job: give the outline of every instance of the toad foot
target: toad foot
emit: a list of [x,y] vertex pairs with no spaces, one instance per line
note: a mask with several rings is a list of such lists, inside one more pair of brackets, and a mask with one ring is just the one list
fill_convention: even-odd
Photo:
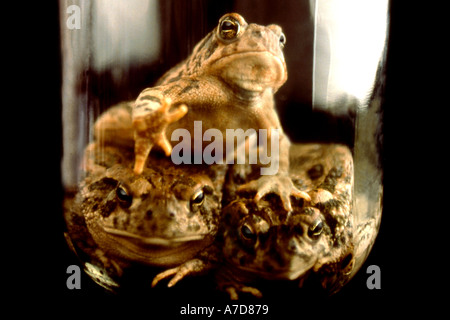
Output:
[[262,295],[261,291],[256,288],[247,286],[239,285],[235,286],[229,286],[225,288],[225,291],[229,294],[230,300],[238,300],[239,298],[239,293],[249,293],[254,296],[258,298],[262,298],[263,295]]
[[256,180],[250,182],[239,187],[238,191],[257,191],[254,200],[256,202],[263,198],[266,194],[273,193],[278,194],[282,201],[284,207],[288,212],[292,212],[292,207],[290,199],[290,195],[297,197],[302,198],[309,202],[312,198],[306,192],[299,190],[294,186],[291,179],[287,176],[281,176],[279,175],[275,176],[263,176]]
[[204,270],[205,264],[202,260],[198,259],[194,259],[188,261],[181,265],[177,267],[169,269],[160,273],[156,275],[152,282],[152,287],[154,287],[162,280],[169,277],[174,276],[169,282],[167,286],[172,287],[186,276],[186,275],[191,274],[199,273]]

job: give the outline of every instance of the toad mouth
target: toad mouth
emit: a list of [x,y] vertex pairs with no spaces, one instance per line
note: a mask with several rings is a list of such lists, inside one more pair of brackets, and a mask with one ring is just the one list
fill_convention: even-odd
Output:
[[217,58],[211,62],[211,65],[214,65],[216,63],[223,61],[223,60],[231,57],[239,61],[241,59],[246,59],[251,58],[257,56],[262,58],[265,60],[271,60],[271,59],[275,60],[281,65],[283,64],[282,59],[276,54],[266,50],[262,49],[260,50],[251,50],[235,52],[232,52],[225,54],[219,58]]
[[188,242],[193,241],[203,240],[206,234],[194,234],[175,237],[171,238],[153,237],[154,236],[147,237],[141,236],[133,233],[108,227],[103,227],[104,231],[112,236],[116,236],[122,238],[127,238],[127,239],[142,245],[159,246],[170,246],[177,245]]
[[238,269],[242,271],[247,272],[251,274],[256,274],[265,279],[270,280],[295,280],[305,275],[315,264],[317,260],[314,259],[308,263],[304,263],[301,267],[293,267],[291,264],[291,267],[278,267],[280,268],[274,267],[271,271],[260,269],[262,268],[241,265],[237,265],[229,261],[229,263],[233,264]]
[[[224,80],[228,80],[242,88],[250,91],[261,92],[267,87],[274,86],[278,88],[287,80],[287,74],[285,65],[279,57],[267,51],[249,51],[245,52],[233,53],[224,56],[216,60],[212,63],[213,67],[218,70]],[[250,70],[247,74],[243,74],[243,70]]]

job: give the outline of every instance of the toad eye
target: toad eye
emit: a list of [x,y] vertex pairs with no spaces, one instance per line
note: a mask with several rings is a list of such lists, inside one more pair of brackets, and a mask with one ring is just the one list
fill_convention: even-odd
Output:
[[227,17],[222,20],[219,26],[219,36],[224,40],[231,40],[235,39],[239,35],[240,29],[240,24],[237,20],[230,16],[231,17]]
[[281,33],[280,37],[279,38],[279,43],[281,48],[283,49],[285,47],[286,43],[286,37],[284,33]]
[[132,195],[130,195],[126,189],[122,186],[118,186],[116,190],[116,194],[122,207],[128,208],[131,205],[132,201]]
[[198,207],[202,205],[204,201],[205,197],[203,190],[199,190],[193,195],[190,201],[191,205],[191,206]]
[[256,235],[251,228],[247,225],[243,225],[240,230],[240,234],[243,239],[248,240],[252,240],[256,239]]
[[323,230],[323,222],[319,219],[317,219],[310,227],[308,231],[308,236],[313,239],[315,239],[319,237]]

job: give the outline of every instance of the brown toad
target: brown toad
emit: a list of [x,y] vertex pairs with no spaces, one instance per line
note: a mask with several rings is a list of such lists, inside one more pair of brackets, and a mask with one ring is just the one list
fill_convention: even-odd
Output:
[[107,146],[101,147],[95,143],[86,148],[85,166],[86,176],[81,184],[73,206],[66,214],[69,237],[74,246],[81,250],[90,262],[90,268],[96,264],[100,269],[107,270],[105,278],[119,279],[123,270],[132,264],[148,265],[166,268],[176,266],[192,258],[201,250],[211,244],[217,231],[220,211],[221,192],[226,166],[176,166],[167,158],[155,156],[150,157],[146,167],[140,175],[135,175],[132,170],[133,160],[132,152],[120,148]]
[[[223,16],[219,21],[219,25],[196,45],[190,57],[171,69],[157,82],[156,86],[144,89],[133,104],[131,122],[123,123],[107,112],[96,122],[96,136],[108,143],[117,143],[117,137],[129,144],[134,144],[135,156],[134,173],[139,174],[144,169],[147,157],[154,145],[161,148],[167,156],[171,155],[173,144],[180,144],[192,150],[194,158],[204,151],[203,141],[194,141],[195,124],[200,122],[203,130],[213,130],[217,134],[226,135],[227,130],[241,130],[246,133],[250,130],[265,130],[267,141],[261,144],[266,156],[275,144],[279,150],[273,149],[270,160],[277,170],[274,176],[262,176],[241,188],[256,190],[255,201],[271,192],[279,194],[286,209],[290,210],[290,194],[309,199],[309,195],[295,188],[287,174],[289,166],[288,160],[289,140],[283,133],[274,104],[274,93],[287,81],[287,70],[282,50],[287,40],[278,25],[261,26],[256,24],[248,24],[240,14],[232,13]],[[226,161],[236,155],[226,154],[227,147],[234,150],[235,138],[222,141],[222,154],[214,155]],[[178,142],[177,129],[190,133],[189,139]],[[267,167],[267,163],[261,160],[258,164],[262,167]],[[200,142],[200,148],[194,147]]]
[[233,184],[233,178],[228,183],[228,190],[235,199],[222,210],[222,251],[224,264],[217,273],[219,286],[230,294],[231,299],[238,299],[238,292],[248,292],[256,296],[262,296],[260,290],[252,286],[262,280],[297,280],[301,286],[308,275],[314,273],[324,288],[329,292],[337,291],[346,281],[354,263],[352,238],[353,222],[351,211],[353,180],[353,162],[351,154],[347,147],[336,145],[306,144],[304,145],[292,145],[290,149],[290,176],[298,188],[309,192],[312,196],[312,203],[306,203],[301,199],[293,199],[293,212],[287,212],[280,203],[280,199],[273,195],[267,196],[256,204],[247,196],[240,196],[231,192],[237,189]]
[[[280,280],[299,281],[300,286],[308,274],[315,273],[324,287],[331,292],[344,283],[353,266],[352,223],[351,209],[353,178],[353,160],[348,148],[340,145],[312,144],[299,144],[290,146],[290,177],[298,188],[311,193],[314,197],[310,203],[301,198],[292,198],[293,211],[286,211],[279,197],[273,194],[267,195],[255,204],[250,193],[239,191],[239,186],[247,181],[241,177],[242,170],[230,170],[224,186],[223,205],[218,235],[215,243],[194,259],[174,268],[165,271],[154,278],[154,285],[163,279],[174,276],[168,284],[172,286],[188,274],[198,274],[216,268],[217,283],[220,288],[228,292],[231,299],[237,299],[240,292],[247,292],[259,297],[262,296],[260,290],[252,286],[262,280]],[[258,175],[259,171],[250,169],[247,177],[252,178]]]

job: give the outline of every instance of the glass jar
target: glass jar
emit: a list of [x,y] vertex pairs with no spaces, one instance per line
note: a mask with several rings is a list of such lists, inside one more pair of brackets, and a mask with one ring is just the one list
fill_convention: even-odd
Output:
[[[262,113],[272,114],[268,109],[275,110],[281,128],[293,145],[345,146],[351,155],[352,170],[344,185],[350,192],[347,209],[342,209],[345,223],[338,217],[328,218],[323,216],[327,200],[340,201],[334,186],[331,190],[318,183],[293,184],[310,195],[300,194],[301,202],[291,202],[302,210],[310,206],[322,214],[323,233],[328,233],[328,245],[352,247],[348,255],[336,254],[333,263],[316,265],[296,278],[292,274],[286,279],[274,271],[255,271],[250,285],[264,288],[298,282],[313,272],[317,286],[323,285],[328,293],[336,293],[355,275],[364,263],[375,241],[381,222],[383,184],[381,163],[385,65],[387,45],[388,1],[370,0],[329,1],[315,0],[274,2],[270,1],[185,1],[127,0],[68,1],[60,0],[60,14],[62,65],[62,113],[64,154],[61,169],[65,193],[64,212],[67,244],[77,255],[84,270],[95,282],[109,291],[121,292],[137,288],[156,293],[159,285],[151,289],[152,276],[206,254],[209,259],[222,261],[220,266],[198,280],[186,280],[185,290],[198,281],[215,293],[215,275],[229,272],[244,265],[228,267],[230,263],[217,249],[206,251],[224,237],[220,226],[228,226],[222,219],[227,203],[220,209],[220,197],[215,199],[218,212],[213,228],[208,229],[208,241],[197,246],[186,240],[174,259],[168,262],[159,257],[169,253],[157,247],[175,245],[159,236],[158,241],[142,240],[142,232],[153,232],[166,222],[165,217],[149,229],[142,219],[162,210],[176,220],[182,215],[176,210],[167,213],[170,194],[176,189],[147,180],[164,201],[158,202],[152,193],[140,193],[129,186],[143,174],[134,166],[136,129],[132,113],[134,102],[145,88],[153,87],[160,77],[196,50],[213,57],[223,45],[232,45],[234,37],[241,37],[250,27],[236,17],[218,21],[228,12],[237,12],[248,22],[264,26],[276,24],[282,27],[282,32],[275,28],[255,29],[251,40],[267,46],[274,32],[283,50],[288,76],[286,83],[283,70],[278,61],[265,69],[250,59],[227,74],[223,70],[231,67],[233,60],[202,72],[215,80],[214,88],[208,86],[208,78],[191,76],[189,86],[179,69],[171,74],[165,84],[180,84],[179,96],[189,89],[202,99],[204,107],[215,107],[212,102],[217,96],[231,105],[239,105],[244,101],[254,101],[246,106],[250,111],[255,100]],[[254,82],[263,83],[263,79],[278,82],[263,94],[274,95],[275,107],[252,92],[253,84],[244,90],[231,83],[227,79],[249,71],[259,72]],[[223,133],[231,118],[248,129],[253,125],[244,123],[256,115],[246,111],[241,114],[222,108],[208,114],[211,129],[220,128]],[[184,175],[179,166],[170,177],[165,173],[168,159],[155,147],[149,154],[159,160],[147,166],[159,168],[159,181],[167,181]],[[113,240],[90,225],[94,215],[102,215],[109,231],[115,228]],[[223,36],[221,44],[204,43],[195,47],[219,23],[217,36]],[[232,165],[228,163],[214,174],[213,184],[227,183],[227,171]],[[290,235],[289,241],[275,249],[283,253],[289,244],[299,244],[306,234]],[[117,130],[112,136],[97,125],[106,115],[112,117],[107,123]],[[126,213],[136,209],[147,213],[133,219],[116,214],[115,207]],[[289,224],[289,213],[284,212],[278,222],[270,222],[273,230]],[[266,252],[261,241],[252,248],[269,260],[276,258]],[[118,249],[123,242],[144,257],[138,258]],[[254,230],[246,230],[241,224],[237,237],[254,237]],[[204,194],[196,192],[189,205],[203,201]],[[315,260],[322,261],[324,257],[317,248],[312,251]],[[337,225],[346,236],[344,240],[336,240]],[[189,171],[197,164],[195,158],[186,172],[194,177],[199,173]],[[141,235],[130,240],[130,231],[125,228],[131,228]],[[310,292],[313,283],[295,291]],[[119,115],[111,113],[111,107],[121,106]],[[318,189],[325,190],[319,198],[311,197]],[[114,180],[119,171],[127,183]],[[260,124],[255,129],[274,129],[278,125],[266,127]],[[298,247],[293,255],[298,257],[304,250]],[[147,100],[156,99],[162,104],[160,96],[152,95]],[[188,125],[188,132],[193,133],[194,123]],[[158,94],[168,94],[168,90],[158,90]],[[277,194],[277,188],[272,188],[272,194]],[[321,265],[329,267],[325,273]],[[111,170],[121,166],[127,169]],[[268,289],[263,294],[272,295]]]

